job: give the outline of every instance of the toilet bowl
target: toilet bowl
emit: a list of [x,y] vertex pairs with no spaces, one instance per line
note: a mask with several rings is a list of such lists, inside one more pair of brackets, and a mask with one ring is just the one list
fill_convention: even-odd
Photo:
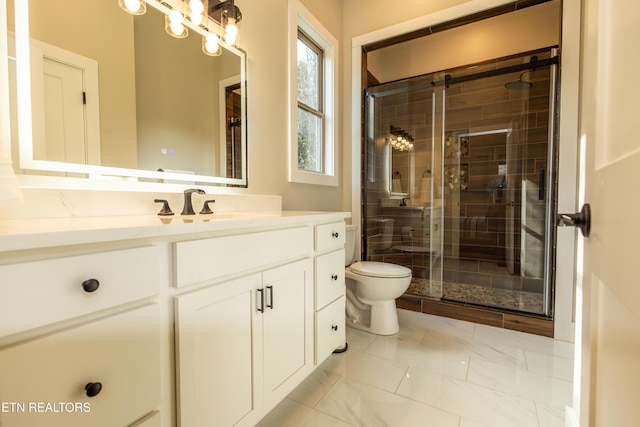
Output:
[[407,289],[411,280],[411,269],[390,263],[367,261],[353,262],[355,257],[355,244],[357,236],[357,226],[347,226],[345,249],[345,274],[347,291],[346,312],[347,325],[361,330],[380,335],[391,335],[397,333],[399,329],[395,299],[402,295]]

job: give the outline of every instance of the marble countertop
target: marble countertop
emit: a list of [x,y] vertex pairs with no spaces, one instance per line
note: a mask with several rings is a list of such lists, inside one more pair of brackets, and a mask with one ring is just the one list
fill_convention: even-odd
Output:
[[221,232],[238,230],[243,232],[255,228],[299,226],[303,225],[344,220],[352,215],[347,212],[285,211],[258,211],[252,212],[217,213],[211,215],[175,216],[142,215],[99,217],[42,218],[21,220],[15,219],[0,220],[0,253],[12,251],[60,246],[118,241],[122,240],[179,236],[184,234]]

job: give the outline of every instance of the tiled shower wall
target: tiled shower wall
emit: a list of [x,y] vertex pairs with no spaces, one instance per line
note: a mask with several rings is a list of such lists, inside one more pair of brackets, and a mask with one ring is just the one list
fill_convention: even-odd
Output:
[[[473,284],[488,287],[541,292],[542,280],[535,279],[523,281],[520,275],[520,220],[522,192],[518,183],[515,190],[507,191],[506,179],[513,185],[525,179],[536,192],[541,173],[546,173],[548,137],[550,69],[546,68],[524,75],[523,80],[534,82],[531,89],[519,91],[505,89],[505,83],[519,79],[519,72],[454,84],[446,89],[445,137],[509,128],[514,130],[508,139],[505,133],[470,136],[460,156],[460,166],[467,177],[462,179],[464,189],[444,190],[444,281]],[[385,219],[394,219],[392,245],[384,249],[368,247],[368,259],[397,263],[411,268],[415,278],[429,278],[430,257],[427,251],[429,234],[429,205],[422,193],[422,180],[432,168],[432,87],[377,98],[375,112],[376,138],[367,142],[366,200],[367,236],[380,235]],[[415,139],[411,162],[406,170],[413,178],[403,176],[403,184],[409,193],[411,207],[399,207],[401,199],[389,202],[387,161],[388,153],[384,143],[391,125],[407,130]],[[527,226],[534,230],[544,230],[544,202],[531,197],[528,205]],[[480,65],[480,70],[529,61],[527,57]],[[536,274],[542,270],[543,253],[539,251],[526,268]],[[417,85],[433,77],[420,77],[412,81],[385,85],[387,91],[403,84]],[[508,229],[507,216],[515,219],[518,228]],[[406,250],[408,245],[418,250]]]

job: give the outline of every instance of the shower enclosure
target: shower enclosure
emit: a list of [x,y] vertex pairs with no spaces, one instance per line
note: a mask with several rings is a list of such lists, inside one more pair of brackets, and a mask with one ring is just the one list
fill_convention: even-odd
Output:
[[555,130],[557,55],[556,48],[542,50],[371,87],[366,90],[363,197],[364,259],[391,262],[412,268],[413,278],[407,294],[420,297],[448,300],[551,316],[552,301],[556,155]]

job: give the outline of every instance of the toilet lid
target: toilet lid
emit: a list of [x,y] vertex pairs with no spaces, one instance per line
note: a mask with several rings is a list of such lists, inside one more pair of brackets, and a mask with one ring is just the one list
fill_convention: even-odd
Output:
[[361,261],[351,264],[350,267],[351,271],[357,274],[373,277],[378,277],[397,278],[411,276],[411,271],[409,268],[394,264],[388,263],[369,261]]

